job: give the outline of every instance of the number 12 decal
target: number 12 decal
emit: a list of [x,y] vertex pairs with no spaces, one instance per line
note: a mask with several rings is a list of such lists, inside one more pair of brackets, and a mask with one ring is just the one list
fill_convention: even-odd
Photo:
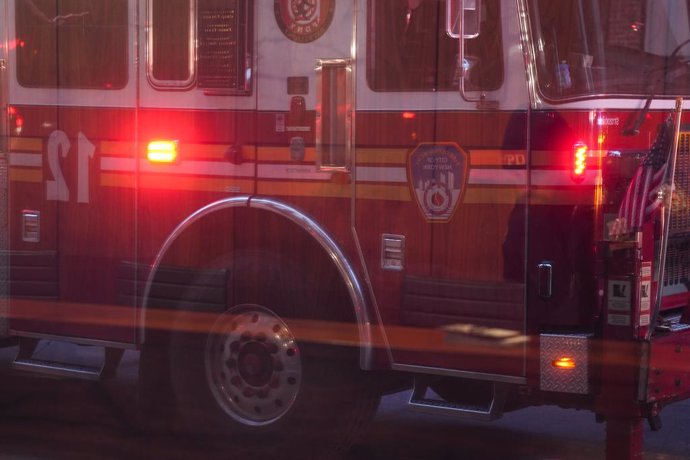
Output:
[[[47,200],[58,201],[70,201],[70,192],[65,180],[63,172],[60,164],[60,157],[65,158],[69,155],[71,144],[67,134],[63,131],[57,130],[52,133],[49,138],[47,144],[47,155],[48,165],[53,178],[46,181],[46,196]],[[78,135],[77,156],[77,171],[78,175],[77,186],[77,203],[89,203],[89,160],[94,157],[95,147],[81,131]]]

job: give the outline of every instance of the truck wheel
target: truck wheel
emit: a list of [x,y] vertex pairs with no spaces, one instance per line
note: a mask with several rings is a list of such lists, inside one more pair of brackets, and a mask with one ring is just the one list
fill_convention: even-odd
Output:
[[[174,393],[177,401],[178,417],[186,431],[217,434],[234,439],[235,445],[260,458],[335,458],[348,447],[376,410],[379,396],[358,366],[358,350],[334,347],[309,342],[297,335],[298,331],[309,331],[297,322],[284,318],[272,309],[254,304],[241,304],[213,316],[204,331],[186,331],[177,326],[171,339],[171,364]],[[189,316],[199,315],[192,312],[179,312],[177,325],[187,325]]]

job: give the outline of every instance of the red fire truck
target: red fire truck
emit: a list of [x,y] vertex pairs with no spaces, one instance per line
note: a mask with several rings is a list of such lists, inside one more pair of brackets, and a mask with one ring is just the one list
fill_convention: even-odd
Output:
[[[2,102],[0,173],[0,274],[5,336],[19,340],[16,370],[88,379],[113,377],[124,349],[141,350],[138,411],[149,426],[218,432],[259,452],[325,459],[319,452],[343,449],[373,412],[381,393],[411,387],[410,407],[435,413],[492,420],[511,410],[543,404],[589,410],[607,427],[607,459],[641,459],[644,422],[658,430],[665,405],[690,397],[690,140],[684,98],[690,96],[690,1],[614,0],[8,0],[0,3],[0,98]],[[42,343],[72,343],[103,351],[98,363],[85,363],[72,356],[47,357]]]

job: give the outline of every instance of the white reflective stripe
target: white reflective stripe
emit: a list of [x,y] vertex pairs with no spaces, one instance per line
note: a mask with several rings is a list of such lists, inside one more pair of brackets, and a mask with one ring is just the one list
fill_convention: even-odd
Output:
[[527,182],[527,171],[523,169],[520,170],[486,169],[471,169],[469,176],[468,183],[475,185],[521,185],[526,186]]
[[134,159],[128,158],[106,157],[101,157],[100,162],[101,166],[101,170],[106,171],[130,172],[134,172],[136,168],[136,163]]
[[332,176],[332,172],[321,172],[317,170],[315,166],[294,164],[263,164],[258,166],[258,177],[262,179],[282,179],[305,180],[330,180]]
[[225,176],[231,176],[252,177],[254,174],[254,163],[244,163],[240,165],[236,165],[228,162],[200,161],[182,161],[178,163],[166,164],[152,164],[147,160],[140,160],[140,171],[148,173],[158,173],[188,175]]
[[[140,172],[185,175],[226,176],[232,176],[251,177],[254,173],[254,163],[248,163],[237,165],[225,162],[197,161],[183,161],[178,163],[168,164],[152,164],[146,160],[141,160],[139,164]],[[136,160],[129,158],[107,157],[101,157],[101,171],[126,172],[135,172],[136,166]]]
[[382,182],[405,183],[407,182],[407,172],[406,168],[398,167],[373,167],[361,166],[356,168],[357,181],[368,182]]
[[[236,165],[226,162],[202,161],[183,161],[178,163],[154,165],[146,160],[140,160],[140,172],[191,175],[252,177],[254,173],[254,163],[247,163]],[[332,173],[318,171],[314,165],[284,164],[262,164],[258,166],[258,179],[331,180]],[[588,170],[583,180],[577,181],[572,178],[569,170],[536,170],[531,172],[531,184],[537,186],[563,187],[568,186],[596,186],[601,184],[600,170]],[[474,168],[469,171],[468,185],[479,185],[527,186],[528,171],[522,169],[517,170],[503,169],[484,169]],[[358,182],[395,183],[408,183],[407,169],[403,167],[385,167],[361,166],[356,169]],[[135,159],[117,157],[101,157],[101,171],[135,172]],[[42,154],[10,153],[10,166],[42,166]]]
[[14,152],[9,153],[9,162],[10,166],[38,167],[43,167],[43,155],[40,153],[32,153]]
[[589,170],[585,171],[585,176],[583,180],[574,180],[571,175],[571,172],[567,170],[535,170],[531,172],[531,184],[537,186],[594,186],[601,185],[602,181],[601,179],[600,170]]

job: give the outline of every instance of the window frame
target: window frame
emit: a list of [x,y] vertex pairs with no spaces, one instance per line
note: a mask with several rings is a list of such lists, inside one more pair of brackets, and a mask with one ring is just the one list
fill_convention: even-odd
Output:
[[196,79],[196,32],[196,0],[188,0],[189,10],[189,16],[188,29],[189,35],[188,62],[189,78],[185,80],[176,80],[158,79],[154,74],[155,67],[154,44],[154,29],[155,25],[153,15],[153,4],[155,0],[147,0],[147,9],[146,14],[147,18],[146,59],[146,66],[147,78],[152,87],[159,89],[171,89],[186,90],[191,88],[195,85]]

